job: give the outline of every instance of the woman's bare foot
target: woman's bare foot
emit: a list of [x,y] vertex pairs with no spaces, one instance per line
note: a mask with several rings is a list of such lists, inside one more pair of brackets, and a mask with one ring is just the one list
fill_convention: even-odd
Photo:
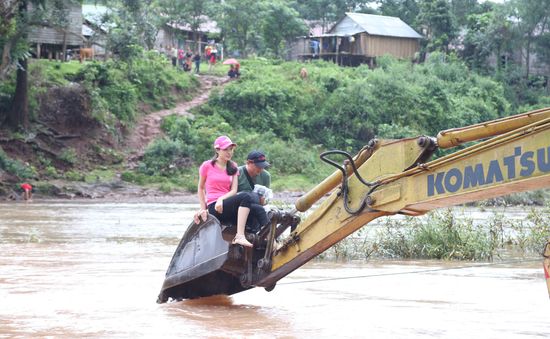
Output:
[[253,244],[248,241],[244,235],[236,235],[232,242],[232,244],[238,244],[247,247],[253,247]]

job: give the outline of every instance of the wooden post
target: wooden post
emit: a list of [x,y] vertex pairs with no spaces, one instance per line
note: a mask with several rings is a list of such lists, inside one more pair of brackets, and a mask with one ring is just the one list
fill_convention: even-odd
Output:
[[338,66],[340,61],[339,58],[340,60],[339,53],[339,49],[341,41],[341,37],[337,37],[336,42],[336,63]]

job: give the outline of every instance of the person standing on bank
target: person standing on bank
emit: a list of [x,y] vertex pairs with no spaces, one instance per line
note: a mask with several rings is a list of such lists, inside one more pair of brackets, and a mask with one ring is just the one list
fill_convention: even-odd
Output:
[[201,58],[200,54],[198,52],[194,55],[193,60],[195,64],[195,68],[194,70],[195,74],[199,74]]
[[200,219],[206,220],[208,213],[212,214],[223,223],[237,223],[237,233],[232,243],[241,245],[247,247],[253,246],[246,238],[244,233],[245,229],[246,221],[250,212],[252,196],[249,194],[237,194],[238,180],[238,169],[235,162],[231,161],[234,150],[237,145],[231,141],[229,137],[225,136],[220,136],[215,140],[214,145],[215,154],[213,158],[202,163],[199,170],[198,196],[200,204],[200,209],[194,216],[195,223],[200,223]]

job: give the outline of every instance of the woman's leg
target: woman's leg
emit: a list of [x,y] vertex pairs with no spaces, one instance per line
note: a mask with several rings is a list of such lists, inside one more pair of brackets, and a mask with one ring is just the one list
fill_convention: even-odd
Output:
[[[237,223],[237,233],[235,239],[240,238],[244,239],[248,244],[240,243],[242,245],[248,246],[249,243],[252,248],[252,244],[247,241],[245,237],[245,228],[247,219],[250,212],[250,208],[241,206],[238,208]],[[235,243],[238,240],[234,240]]]
[[247,219],[250,212],[251,198],[249,194],[240,193],[224,200],[223,203],[223,213],[221,214],[217,213],[214,208],[215,203],[211,203],[208,207],[210,213],[217,217],[222,222],[237,224],[237,232],[233,242],[247,247],[252,247],[252,244],[245,238],[245,228]]
[[[235,238],[233,239],[233,243],[242,245],[246,247],[252,247],[253,245],[246,239],[245,234],[245,228],[247,219],[250,212],[251,201],[252,199],[251,195],[247,193],[240,193],[228,199],[228,205],[232,206],[232,211],[237,205],[237,232]],[[226,204],[224,200],[224,209],[225,211]]]

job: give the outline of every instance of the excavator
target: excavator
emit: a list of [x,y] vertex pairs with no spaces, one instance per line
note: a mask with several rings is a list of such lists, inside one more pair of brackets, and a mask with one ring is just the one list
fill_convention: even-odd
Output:
[[[525,191],[550,187],[550,107],[474,125],[441,131],[436,137],[426,136],[396,140],[371,140],[353,157],[347,152],[337,150],[321,153],[321,159],[336,168],[335,172],[297,200],[293,209],[288,211],[272,208],[268,214],[271,222],[256,233],[247,234],[247,239],[254,244],[253,249],[231,244],[236,231],[235,225],[222,225],[212,214],[199,224],[192,223],[186,230],[170,262],[157,302],[161,303],[223,294],[230,295],[256,287],[262,287],[269,291],[273,290],[277,282],[321,253],[375,219],[384,216],[396,215],[420,216],[434,209]],[[550,240],[544,250],[544,266],[550,295]],[[434,159],[435,151],[455,148],[444,155]],[[307,211],[317,202],[316,207],[301,220],[297,213]],[[344,159],[341,163],[334,161],[335,156]]]

